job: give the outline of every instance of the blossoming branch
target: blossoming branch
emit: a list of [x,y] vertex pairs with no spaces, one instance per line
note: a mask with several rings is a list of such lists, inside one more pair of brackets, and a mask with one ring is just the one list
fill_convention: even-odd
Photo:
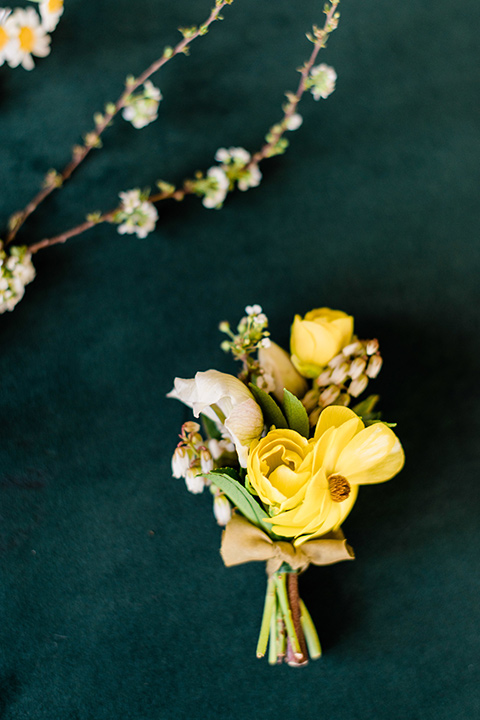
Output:
[[[35,275],[31,257],[40,250],[65,241],[105,222],[116,224],[119,234],[135,234],[141,239],[154,230],[158,217],[156,205],[167,199],[182,201],[187,195],[195,195],[201,198],[203,207],[220,209],[229,192],[237,188],[242,191],[258,186],[263,176],[258,165],[265,159],[284,153],[289,144],[284,133],[300,128],[303,120],[297,109],[304,94],[309,91],[316,100],[327,97],[335,90],[336,72],[326,64],[315,65],[316,57],[338,25],[339,15],[337,11],[339,0],[333,0],[324,7],[326,18],[322,28],[315,26],[307,36],[313,47],[310,57],[299,70],[301,77],[296,92],[287,92],[282,119],[268,130],[264,145],[253,155],[241,147],[220,148],[215,155],[216,164],[203,173],[198,171],[194,177],[184,180],[178,187],[161,179],[156,182],[158,192],[143,191],[138,188],[120,192],[120,205],[110,211],[89,213],[85,221],[58,235],[35,242],[28,247],[17,247],[16,254],[28,270],[23,276],[31,281]],[[101,136],[119,112],[136,128],[144,127],[156,119],[163,93],[148,79],[177,54],[188,54],[190,42],[207,33],[211,24],[221,18],[220,11],[234,0],[216,0],[215,6],[206,20],[199,27],[180,28],[183,38],[175,47],[166,47],[161,57],[137,78],[128,77],[125,89],[116,103],[107,103],[104,113],[94,114],[95,129],[85,135],[83,144],[74,146],[71,160],[60,173],[53,169],[46,174],[43,188],[27,205],[23,210],[13,214],[10,220],[6,243],[0,243],[0,248],[7,258],[12,252],[14,240],[24,222],[55,189],[59,190],[93,149],[102,147]],[[0,312],[13,309],[23,296],[25,285],[13,284],[4,259],[0,259],[0,305]]]
[[176,378],[169,396],[186,404],[200,422],[189,421],[183,425],[172,461],[172,476],[184,479],[188,490],[199,495],[207,486],[213,496],[213,511],[218,524],[225,527],[221,543],[221,554],[226,567],[252,561],[265,561],[268,579],[256,656],[267,655],[271,665],[284,661],[296,667],[321,656],[321,647],[312,619],[299,594],[298,575],[312,563],[322,566],[354,558],[340,527],[353,508],[361,485],[387,482],[403,468],[404,452],[391,424],[383,422],[375,408],[379,396],[371,395],[351,406],[381,370],[382,360],[377,339],[362,340],[354,335],[354,318],[341,311],[321,307],[293,320],[289,353],[270,340],[267,318],[259,305],[246,306],[246,313],[234,331],[226,320],[218,326],[228,337],[220,347],[242,365],[238,377],[210,369],[190,379]]

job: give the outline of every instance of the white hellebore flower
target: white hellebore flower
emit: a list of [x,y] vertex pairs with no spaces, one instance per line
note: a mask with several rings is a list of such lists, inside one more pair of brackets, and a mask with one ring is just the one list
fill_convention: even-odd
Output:
[[174,388],[167,396],[181,401],[193,410],[194,417],[199,417],[201,413],[215,422],[223,435],[234,443],[239,459],[240,465],[246,468],[248,449],[252,441],[260,437],[263,431],[264,423],[262,412],[248,388],[237,377],[214,370],[209,370],[205,372],[198,372],[193,379],[176,378],[174,382]]
[[225,199],[229,189],[229,180],[224,170],[220,167],[214,166],[207,171],[207,175],[205,179],[206,185],[204,197],[202,203],[205,207],[211,209],[220,207]]
[[137,94],[130,95],[125,102],[125,106],[122,112],[123,118],[131,123],[136,129],[143,128],[157,119],[159,103],[162,99],[162,95],[160,89],[155,87],[151,81],[147,80],[144,84],[142,90]]
[[158,214],[157,210],[153,204],[143,198],[140,189],[134,189],[129,191],[118,193],[121,200],[121,207],[116,216],[115,220],[120,223],[117,229],[120,234],[136,234],[140,238],[144,238],[155,229],[156,222],[158,218]]
[[308,84],[311,92],[315,100],[319,100],[321,98],[326,99],[335,90],[335,86],[337,75],[333,67],[323,63],[319,65],[312,67],[310,73],[308,80]]
[[33,8],[24,9],[16,9],[9,18],[5,21],[5,28],[10,35],[14,38],[15,45],[9,52],[9,56],[8,61],[11,67],[16,67],[21,64],[24,69],[31,70],[35,67],[32,55],[43,57],[47,56],[50,52],[50,38],[47,34],[45,28],[41,25],[39,16]]
[[54,31],[64,10],[64,0],[41,0],[40,3],[39,9],[42,20],[43,27],[50,32]]

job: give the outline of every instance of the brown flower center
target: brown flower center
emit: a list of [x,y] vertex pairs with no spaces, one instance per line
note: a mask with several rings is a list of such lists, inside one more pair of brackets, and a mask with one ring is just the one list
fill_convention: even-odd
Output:
[[335,502],[342,502],[348,498],[351,491],[351,487],[347,479],[341,475],[337,474],[336,475],[332,475],[328,478],[329,488],[332,500]]

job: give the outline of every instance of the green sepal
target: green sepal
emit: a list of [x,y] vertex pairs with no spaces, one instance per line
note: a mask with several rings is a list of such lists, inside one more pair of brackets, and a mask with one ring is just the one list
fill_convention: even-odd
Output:
[[210,439],[220,440],[222,437],[220,432],[214,421],[209,418],[206,415],[202,414],[200,415],[206,433]]
[[288,423],[289,428],[297,432],[301,435],[307,438],[309,437],[310,427],[308,416],[305,408],[300,400],[294,395],[286,389],[284,389],[283,404],[284,413]]
[[223,468],[220,470],[214,470],[203,476],[209,478],[211,482],[223,492],[243,516],[253,524],[261,528],[271,536],[271,526],[263,521],[268,515],[247,490],[241,485],[238,473],[233,468]]
[[249,383],[249,387],[262,411],[267,429],[273,425],[277,428],[282,429],[288,429],[289,425],[280,407],[270,395],[251,383]]

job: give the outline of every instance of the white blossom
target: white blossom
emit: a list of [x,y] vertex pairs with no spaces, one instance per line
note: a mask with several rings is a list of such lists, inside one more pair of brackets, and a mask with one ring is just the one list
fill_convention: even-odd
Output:
[[39,9],[42,20],[43,27],[48,31],[51,32],[55,29],[64,10],[64,0],[41,0],[40,2]]
[[225,171],[221,167],[215,166],[208,169],[206,178],[199,183],[203,196],[202,204],[209,209],[220,208],[228,192],[230,183]]
[[35,269],[31,260],[31,254],[27,252],[27,248],[15,246],[11,248],[9,256],[3,249],[3,246],[0,241],[0,313],[13,310],[16,305],[23,297],[25,290],[25,286],[35,278]]
[[139,93],[129,95],[125,101],[125,106],[122,112],[123,118],[131,123],[136,129],[143,128],[152,122],[157,119],[159,103],[162,99],[161,91],[151,83],[148,79]]
[[20,65],[27,70],[32,70],[35,64],[32,56],[45,57],[50,53],[50,38],[46,31],[45,27],[40,23],[40,18],[36,11],[32,8],[24,9],[16,9],[6,20],[3,25],[3,31],[8,33],[11,39],[11,43],[8,49],[7,61],[11,67],[16,67]]
[[217,521],[218,525],[225,526],[230,520],[232,516],[232,507],[228,499],[225,495],[221,494],[214,497],[213,508],[214,515]]
[[323,63],[319,65],[312,67],[309,75],[307,84],[315,100],[319,100],[321,98],[326,99],[335,90],[335,86],[337,75],[333,67]]
[[191,493],[195,494],[199,494],[203,492],[205,485],[205,481],[200,472],[200,467],[191,467],[186,471],[185,476],[185,481],[187,488]]
[[156,222],[158,218],[158,214],[157,210],[153,204],[146,200],[139,189],[133,189],[119,194],[121,201],[121,206],[119,211],[115,215],[114,222],[121,223],[117,229],[120,234],[136,234],[140,238],[144,238],[155,229]]

